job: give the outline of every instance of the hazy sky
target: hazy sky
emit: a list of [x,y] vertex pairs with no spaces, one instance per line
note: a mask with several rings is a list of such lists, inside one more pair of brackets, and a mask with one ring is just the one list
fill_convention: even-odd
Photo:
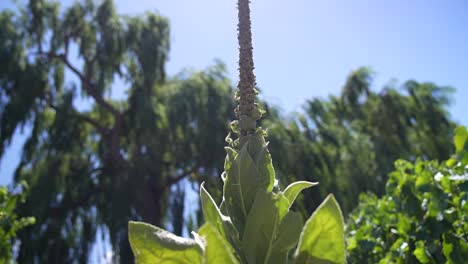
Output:
[[[262,97],[282,107],[286,112],[299,111],[305,100],[314,96],[325,97],[339,92],[349,72],[361,66],[371,66],[377,73],[373,88],[379,91],[392,77],[401,82],[410,79],[433,82],[439,85],[453,86],[457,89],[454,106],[450,108],[453,118],[468,126],[468,106],[464,101],[468,94],[468,2],[463,0],[390,0],[340,0],[288,0],[252,0],[252,9],[254,57],[258,84],[262,91]],[[171,27],[171,51],[167,69],[171,76],[186,67],[201,69],[213,64],[215,59],[220,59],[227,64],[232,80],[236,80],[237,59],[236,18],[236,0],[116,0],[118,12],[128,14],[140,14],[146,11],[157,12],[170,18]],[[8,183],[20,153],[22,138],[17,136],[0,166],[0,184]],[[123,94],[124,86],[117,87],[116,95]],[[0,0],[0,8],[10,4]]]

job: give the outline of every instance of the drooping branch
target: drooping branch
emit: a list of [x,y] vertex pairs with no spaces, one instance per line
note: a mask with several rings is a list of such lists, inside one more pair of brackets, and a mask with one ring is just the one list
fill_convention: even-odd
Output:
[[186,177],[191,174],[197,172],[199,168],[195,166],[191,168],[185,171],[184,171],[177,176],[169,178],[168,179],[166,185],[168,187],[169,187],[174,184],[178,183],[178,182]]
[[68,60],[67,55],[63,53],[59,54],[51,52],[39,52],[40,55],[46,56],[50,59],[57,59],[64,63],[66,67],[70,70],[79,78],[83,85],[82,86],[85,91],[93,98],[97,105],[103,108],[113,115],[115,122],[112,128],[107,128],[101,125],[90,117],[83,115],[76,116],[82,120],[91,124],[98,130],[105,140],[109,151],[106,155],[106,166],[113,167],[118,165],[118,169],[122,170],[127,167],[127,164],[119,151],[119,139],[123,132],[126,126],[123,113],[121,112],[108,102],[98,93],[96,88],[92,81],[82,73]]
[[[83,121],[88,123],[94,127],[102,136],[106,136],[107,132],[108,132],[108,128],[104,127],[96,120],[84,114],[78,112],[74,112],[73,115],[77,118]],[[60,111],[60,109],[55,105],[49,101],[48,106],[56,111]]]
[[106,136],[109,130],[106,128],[102,126],[95,120],[88,116],[78,113],[76,113],[76,117],[92,125],[95,129],[99,131],[99,132],[102,136]]
[[96,88],[92,82],[87,78],[73,65],[71,63],[68,59],[65,54],[58,54],[47,52],[49,53],[40,53],[40,54],[48,56],[49,58],[53,58],[61,60],[67,67],[69,69],[78,77],[83,84],[83,87],[88,94],[94,99],[97,104],[108,111],[117,119],[121,119],[121,114],[119,110],[118,110],[112,105],[108,102],[98,93]]
[[96,186],[85,193],[78,199],[77,200],[66,203],[59,206],[51,207],[50,209],[52,213],[59,214],[63,213],[66,211],[70,210],[74,210],[82,207],[88,205],[90,201],[94,199],[99,193],[103,192],[103,187],[101,186]]
[[256,121],[261,117],[261,113],[256,104],[256,99],[257,91],[255,90],[256,80],[254,73],[253,53],[252,40],[249,0],[238,0],[238,32],[239,54],[239,75],[238,92],[237,97],[239,101],[239,104],[236,109],[236,113],[238,118],[238,128],[241,137],[255,132],[256,126]]

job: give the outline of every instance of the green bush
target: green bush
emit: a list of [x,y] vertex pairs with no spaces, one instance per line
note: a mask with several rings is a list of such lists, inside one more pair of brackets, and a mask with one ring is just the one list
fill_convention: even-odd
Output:
[[468,259],[468,153],[465,146],[468,136],[466,128],[460,127],[456,129],[454,139],[456,154],[446,162],[416,160],[414,164],[407,161],[399,160],[395,163],[396,170],[391,173],[387,183],[385,195],[380,199],[371,194],[363,194],[360,198],[360,205],[354,210],[349,219],[347,227],[347,236],[348,262],[353,263],[465,263]]
[[25,227],[34,223],[35,219],[32,217],[19,217],[14,211],[16,207],[18,202],[24,202],[25,197],[25,193],[24,191],[27,187],[26,183],[22,182],[17,189],[22,189],[17,191],[12,191],[10,192],[6,186],[0,186],[0,263],[9,263],[12,258],[12,247],[14,240],[17,231]]

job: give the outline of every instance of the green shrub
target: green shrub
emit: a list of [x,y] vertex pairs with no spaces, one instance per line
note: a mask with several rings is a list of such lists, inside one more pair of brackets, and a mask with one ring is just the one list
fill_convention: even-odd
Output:
[[360,198],[360,205],[354,210],[349,219],[347,227],[347,241],[348,259],[350,263],[465,263],[468,259],[468,153],[465,146],[468,136],[466,128],[460,127],[456,129],[454,141],[456,149],[456,153],[452,158],[445,162],[417,160],[414,164],[407,161],[399,160],[395,163],[396,170],[390,174],[386,187],[386,194],[380,199],[371,194],[363,194]]
[[[24,202],[25,196],[24,190],[9,192],[7,186],[0,186],[0,263],[9,263],[12,258],[12,247],[14,240],[17,231],[25,227],[34,223],[35,219],[32,217],[18,217],[14,211],[16,207],[18,202]],[[22,182],[18,187],[18,189],[23,189],[27,188],[26,182]]]

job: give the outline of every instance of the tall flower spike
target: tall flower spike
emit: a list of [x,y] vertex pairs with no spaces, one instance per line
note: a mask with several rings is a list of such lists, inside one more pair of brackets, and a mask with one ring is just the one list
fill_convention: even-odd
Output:
[[239,76],[238,91],[236,97],[239,101],[239,103],[235,111],[238,118],[237,130],[238,130],[240,137],[255,133],[256,127],[256,121],[262,116],[261,112],[256,103],[256,98],[257,92],[254,88],[256,84],[256,78],[253,71],[254,70],[251,26],[250,11],[250,0],[238,0],[238,32],[239,54]]
[[[222,203],[219,207],[202,184],[200,190],[201,206],[206,223],[194,235],[195,239],[182,238],[156,227],[143,223],[129,222],[129,238],[137,263],[159,263],[171,258],[178,263],[208,264],[223,263],[235,264],[254,263],[308,263],[316,260],[323,263],[345,264],[344,224],[340,208],[332,195],[328,196],[309,219],[304,227],[301,214],[290,210],[291,205],[302,190],[317,185],[317,183],[302,181],[293,183],[282,191],[277,184],[271,157],[265,140],[266,132],[256,126],[256,121],[263,115],[255,102],[256,97],[254,68],[253,63],[249,0],[238,0],[239,19],[238,30],[239,52],[239,82],[236,97],[239,101],[236,111],[239,120],[233,122],[233,130],[240,135],[236,141],[232,141],[228,136],[227,140],[230,146],[226,147],[227,154],[224,165],[225,170],[221,176],[224,183]],[[323,230],[315,228],[326,221],[327,227]],[[290,253],[296,247],[296,253]]]

